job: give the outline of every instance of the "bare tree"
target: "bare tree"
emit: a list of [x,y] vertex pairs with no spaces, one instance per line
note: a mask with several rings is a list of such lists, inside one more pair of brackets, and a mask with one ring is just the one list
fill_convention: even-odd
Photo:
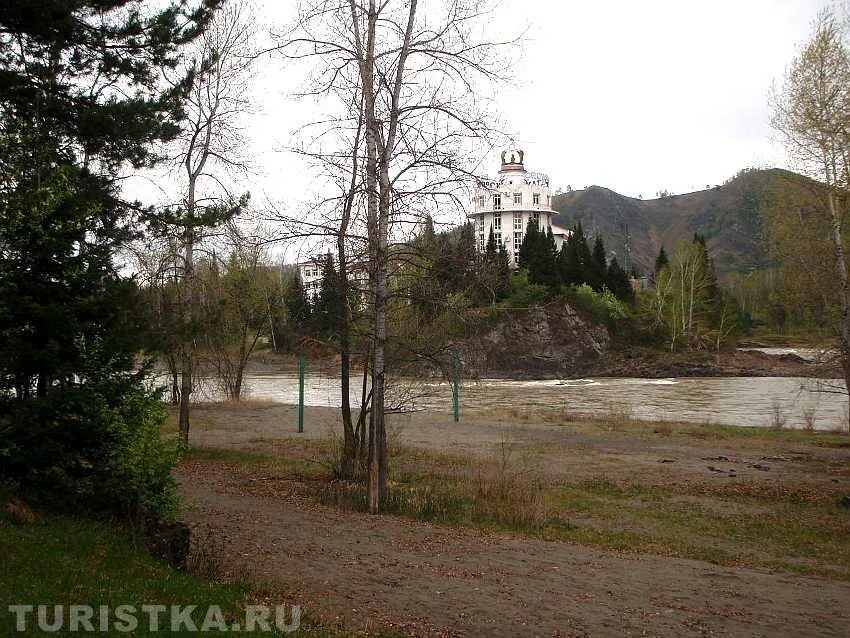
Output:
[[[423,10],[416,0],[323,0],[302,8],[297,26],[282,37],[277,51],[293,59],[310,59],[316,62],[309,92],[334,99],[343,106],[325,129],[347,129],[348,141],[344,151],[311,151],[329,165],[348,166],[350,210],[363,216],[355,220],[353,214],[342,224],[326,224],[338,232],[341,227],[347,240],[366,240],[369,276],[371,409],[369,428],[368,501],[370,511],[377,512],[386,490],[387,478],[386,408],[388,324],[393,274],[404,265],[404,249],[397,244],[427,214],[446,207],[462,209],[467,196],[466,182],[492,145],[494,131],[489,93],[509,64],[497,56],[503,43],[481,40],[491,11],[487,3],[479,0],[447,0]],[[344,220],[348,196],[341,200]]]
[[274,314],[279,312],[282,299],[278,285],[278,275],[271,265],[264,250],[256,238],[262,231],[255,233],[253,237],[230,225],[227,235],[226,259],[211,264],[201,277],[205,294],[202,310],[208,318],[209,326],[203,341],[204,359],[212,369],[220,389],[231,400],[238,401],[242,398],[246,367],[262,336],[268,333]]
[[[823,209],[829,220],[829,236],[822,238],[830,247],[837,284],[837,300],[838,314],[837,329],[842,367],[850,401],[850,282],[843,224],[848,202],[847,190],[850,185],[850,53],[842,26],[830,11],[824,11],[816,18],[811,38],[787,69],[783,85],[773,98],[773,125],[783,138],[790,156],[798,169],[825,184],[820,191]],[[821,254],[811,254],[810,258],[816,261],[822,259]]]
[[[231,0],[219,9],[210,26],[198,43],[194,63],[197,69],[187,103],[182,132],[176,143],[175,163],[182,174],[183,195],[180,204],[172,208],[162,219],[172,235],[179,239],[181,276],[180,295],[181,321],[189,327],[196,323],[199,303],[199,289],[196,279],[196,251],[211,229],[217,227],[234,216],[246,202],[246,196],[236,199],[223,173],[244,172],[248,166],[242,153],[244,143],[240,123],[242,116],[249,108],[247,87],[250,82],[255,21],[247,3],[240,0]],[[190,405],[196,360],[197,341],[190,335],[180,344],[178,362],[181,378],[179,396],[179,440],[182,447],[188,446]]]

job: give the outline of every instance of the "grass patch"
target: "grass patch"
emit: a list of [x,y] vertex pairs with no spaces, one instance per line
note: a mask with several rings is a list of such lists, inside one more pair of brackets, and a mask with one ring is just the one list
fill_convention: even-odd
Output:
[[[695,479],[670,482],[661,478],[638,481],[601,475],[598,480],[573,481],[537,470],[533,448],[505,439],[485,458],[399,447],[391,457],[391,481],[384,512],[445,525],[483,529],[631,552],[647,552],[707,561],[718,564],[773,568],[850,580],[850,555],[843,540],[850,534],[850,509],[839,506],[841,486],[789,481],[745,481],[723,482]],[[214,458],[234,462],[269,476],[294,479],[295,491],[321,504],[361,511],[366,509],[366,490],[362,483],[333,480],[332,461],[322,462],[335,450],[330,442],[306,441],[299,445],[281,445],[278,457],[242,452],[193,451],[196,458]],[[599,422],[580,420],[566,426],[604,437],[630,436],[649,440],[696,437],[734,441],[735,445],[758,447],[767,441],[798,442],[827,446],[844,445],[847,435],[798,431],[772,431],[711,425],[629,422],[614,428],[599,428]],[[818,475],[831,470],[803,459],[795,461]]]
[[[260,595],[242,582],[215,582],[177,571],[152,559],[145,551],[143,541],[127,530],[87,519],[40,513],[40,523],[17,527],[0,515],[0,554],[3,558],[3,574],[0,578],[0,636],[15,636],[15,616],[6,610],[10,604],[50,605],[47,620],[53,620],[53,605],[64,605],[64,629],[48,633],[39,629],[34,614],[29,614],[27,636],[55,636],[78,635],[69,631],[69,604],[90,605],[95,607],[94,628],[98,626],[98,606],[107,605],[113,613],[118,605],[135,605],[139,626],[130,636],[196,636],[196,631],[150,631],[145,613],[140,608],[142,604],[199,606],[191,618],[200,628],[209,607],[216,604],[222,611],[225,622],[244,622],[246,604],[277,604],[266,590]],[[230,632],[226,635],[277,636],[347,636],[349,632],[321,626],[302,615],[301,629],[293,633],[273,632]],[[112,615],[109,620],[111,628],[116,618]]]
[[557,425],[577,431],[596,434],[603,432],[626,435],[657,436],[719,440],[734,439],[744,442],[771,442],[810,443],[827,447],[850,447],[850,432],[843,430],[821,430],[757,427],[704,423],[643,420],[635,418],[625,406],[613,406],[610,412],[603,416],[573,411],[566,407],[561,408],[521,407],[502,409],[491,413],[486,410],[481,411],[482,415],[496,417],[509,417],[513,422]]
[[[624,551],[645,552],[702,560],[718,564],[769,567],[850,580],[850,557],[844,542],[850,532],[850,510],[840,507],[834,493],[807,485],[755,482],[714,483],[694,481],[667,485],[621,482],[605,479],[567,483],[536,473],[534,458],[510,441],[503,441],[486,460],[400,448],[392,459],[391,482],[384,512],[445,525],[486,529]],[[326,470],[323,479],[300,483],[300,491],[322,504],[360,511],[366,510],[366,492],[363,483],[334,481]],[[283,475],[295,471],[294,460],[276,459],[273,465],[262,465],[264,473],[274,466]],[[709,426],[708,432],[746,433],[750,430]],[[833,434],[799,433],[807,440],[830,440]],[[678,426],[673,424],[662,436],[676,436]],[[652,424],[645,424],[647,436],[658,436]],[[251,455],[252,462],[259,463],[262,455]],[[774,436],[796,433],[769,433]]]
[[579,512],[596,523],[565,535],[565,539],[623,549],[623,531],[629,531],[629,549],[698,559],[725,565],[738,564],[772,567],[778,566],[802,573],[816,574],[850,580],[850,557],[844,540],[850,528],[850,516],[835,503],[825,503],[792,493],[785,498],[777,497],[779,491],[752,485],[750,490],[729,487],[727,491],[711,489],[704,485],[682,486],[676,488],[636,485],[621,485],[602,481],[565,486],[556,491],[556,500],[568,512]]

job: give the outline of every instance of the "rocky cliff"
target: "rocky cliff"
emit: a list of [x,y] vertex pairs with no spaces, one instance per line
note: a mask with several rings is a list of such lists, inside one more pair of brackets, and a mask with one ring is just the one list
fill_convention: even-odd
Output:
[[482,326],[481,333],[454,344],[453,349],[460,354],[464,376],[479,377],[544,378],[573,376],[593,367],[610,345],[611,338],[606,327],[591,321],[568,304],[560,302],[544,306],[518,310],[505,310],[499,319]]

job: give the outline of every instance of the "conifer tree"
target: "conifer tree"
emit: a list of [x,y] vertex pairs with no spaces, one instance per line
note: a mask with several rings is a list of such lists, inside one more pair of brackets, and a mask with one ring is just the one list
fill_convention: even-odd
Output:
[[581,256],[582,251],[581,246],[584,241],[582,230],[580,225],[575,225],[563,246],[559,256],[558,263],[561,279],[564,284],[578,286],[585,282],[586,278]]
[[589,277],[593,276],[588,273],[592,267],[592,256],[581,222],[576,225],[577,242],[576,247],[583,277],[582,283],[590,283]]
[[497,249],[497,245],[492,225],[490,226],[488,238],[485,249],[484,260],[486,264],[496,264]]
[[668,266],[669,262],[669,259],[666,253],[664,246],[662,245],[657,256],[655,261],[655,265],[654,274],[657,276],[664,267]]
[[300,274],[296,271],[286,295],[285,299],[285,303],[287,314],[287,323],[291,332],[295,332],[301,334],[309,333],[312,329],[312,310]]
[[616,297],[625,301],[632,301],[634,297],[634,293],[627,273],[619,264],[615,256],[613,257],[608,267],[606,281],[607,286]]
[[338,338],[339,334],[343,300],[339,296],[339,276],[332,256],[329,252],[325,259],[319,291],[313,311],[313,324],[318,336],[327,339]]
[[417,239],[421,249],[424,253],[429,254],[434,250],[436,243],[436,235],[432,217],[427,214],[423,223],[421,233]]
[[601,236],[598,233],[595,238],[594,246],[590,261],[590,265],[588,269],[587,283],[596,291],[599,292],[603,289],[607,278],[607,256]]
[[135,235],[137,206],[123,202],[116,183],[121,166],[146,167],[159,160],[156,144],[174,139],[191,75],[165,91],[161,86],[161,70],[177,68],[182,46],[199,36],[217,2],[210,0],[187,14],[185,2],[141,12],[137,1],[2,2],[0,10],[0,146],[3,150],[0,166],[0,247],[0,394],[0,434],[6,455],[0,455],[0,473],[86,501],[85,506],[117,509],[123,514],[165,514],[170,468],[159,442],[158,406],[133,360],[143,335],[134,282],[122,277],[114,258],[117,249]]
[[518,264],[520,268],[524,268],[530,270],[534,255],[538,249],[539,239],[539,230],[538,225],[534,223],[533,219],[529,219],[525,231],[522,242],[520,247]]

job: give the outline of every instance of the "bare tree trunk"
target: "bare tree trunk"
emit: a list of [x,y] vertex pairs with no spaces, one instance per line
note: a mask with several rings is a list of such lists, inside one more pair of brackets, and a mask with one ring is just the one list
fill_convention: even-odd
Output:
[[[194,341],[191,336],[183,345],[181,356],[181,381],[178,426],[179,436],[179,444],[182,449],[188,449],[190,424],[190,400],[193,387]],[[183,320],[187,325],[191,325],[194,315],[195,288],[194,283],[194,231],[191,224],[193,210],[188,215],[188,224],[184,248],[184,281]],[[194,182],[190,186],[189,200],[191,209],[194,201]]]
[[167,364],[171,381],[171,403],[175,405],[179,405],[180,391],[180,379],[178,366],[176,356],[173,354],[169,353],[166,357]]
[[373,269],[374,318],[373,325],[372,382],[372,399],[368,501],[370,512],[377,513],[386,494],[387,478],[387,454],[385,402],[388,292],[387,283],[389,219],[393,202],[393,189],[389,174],[389,165],[394,154],[399,117],[399,103],[405,71],[406,59],[409,53],[418,0],[410,0],[407,24],[403,43],[399,52],[389,108],[385,139],[381,138],[380,124],[376,121],[373,91],[374,77],[374,38],[377,19],[375,0],[370,0],[368,23],[369,27],[366,62],[368,76],[363,83],[367,128],[367,146],[371,154],[370,140],[380,152],[380,160],[373,163],[370,155],[367,165],[367,180],[374,180],[379,188],[377,224],[371,224],[375,231],[369,234]]
[[843,243],[841,217],[836,205],[832,184],[828,184],[829,190],[827,197],[828,208],[831,218],[832,238],[836,271],[839,284],[840,310],[841,359],[845,378],[845,385],[848,395],[848,417],[850,421],[850,285],[848,285],[848,278],[846,257]]
[[[379,293],[380,272],[386,267],[381,261],[378,190],[378,166],[379,124],[376,118],[375,91],[375,40],[378,16],[375,0],[370,0],[367,18],[367,28],[365,46],[359,35],[357,9],[354,0],[349,0],[359,54],[359,60],[367,155],[366,168],[367,203],[367,220],[373,313],[372,390],[372,409],[370,416],[367,502],[369,511],[375,513],[379,512],[381,497],[379,478],[382,452],[379,442],[379,428],[383,426],[383,417],[376,419],[376,413],[383,412],[383,391],[376,392],[376,385],[383,387],[383,349],[379,355],[377,346],[379,323],[385,325],[385,308],[381,308],[379,296],[385,297],[385,279],[383,293]],[[380,368],[375,363],[379,362]]]
[[366,424],[366,420],[370,409],[371,395],[368,391],[368,383],[370,370],[371,354],[371,350],[363,363],[363,368],[361,394],[361,402],[356,431],[357,455],[358,463],[362,466],[367,459],[367,452],[366,443],[367,439]]
[[341,469],[342,478],[349,479],[353,477],[357,448],[356,436],[352,421],[350,398],[350,360],[351,356],[350,331],[349,288],[344,231],[341,227],[337,240],[337,251],[339,268],[338,293],[341,303],[341,315],[339,319],[339,334],[341,389],[341,408],[344,436]]
[[358,451],[358,433],[353,426],[350,401],[350,375],[351,349],[350,336],[351,328],[350,289],[347,257],[346,252],[346,240],[356,193],[360,166],[358,153],[363,123],[363,98],[361,95],[358,116],[358,123],[352,150],[351,177],[344,203],[337,238],[337,259],[339,267],[338,288],[337,292],[341,305],[341,314],[339,323],[341,394],[341,408],[344,437],[342,457],[340,465],[342,478],[350,479],[354,477]]

